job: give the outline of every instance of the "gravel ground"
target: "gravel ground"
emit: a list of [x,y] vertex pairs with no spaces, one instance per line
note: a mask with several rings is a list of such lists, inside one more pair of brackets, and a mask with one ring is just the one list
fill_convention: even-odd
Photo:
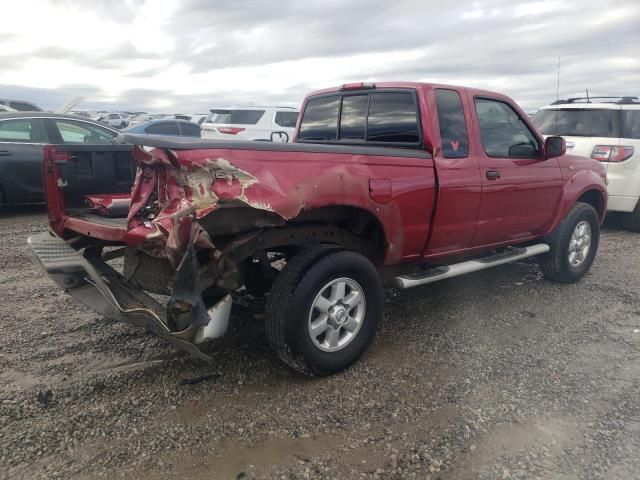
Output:
[[404,292],[388,291],[384,319],[373,348],[352,369],[332,377],[310,380],[296,376],[279,363],[267,346],[261,322],[241,315],[234,319],[233,331],[214,347],[215,364],[210,366],[177,352],[145,332],[100,318],[57,289],[29,260],[25,237],[46,228],[42,210],[22,210],[0,213],[0,478],[138,478],[237,479],[270,478],[569,479],[640,479],[640,379],[640,236],[607,225],[592,272],[577,285],[556,285],[542,279],[534,262],[517,263]]

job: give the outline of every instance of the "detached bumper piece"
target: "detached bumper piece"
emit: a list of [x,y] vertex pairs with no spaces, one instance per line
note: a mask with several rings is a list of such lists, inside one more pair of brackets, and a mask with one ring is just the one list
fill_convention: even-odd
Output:
[[51,278],[68,293],[87,306],[105,317],[139,327],[144,327],[174,345],[178,348],[206,361],[212,361],[211,357],[200,350],[198,344],[223,335],[226,330],[231,309],[231,297],[227,295],[207,311],[210,319],[206,325],[192,326],[180,332],[171,331],[167,318],[167,309],[143,291],[127,284],[123,276],[99,258],[87,258],[79,251],[75,250],[61,238],[46,232],[28,238],[28,243],[36,259]]

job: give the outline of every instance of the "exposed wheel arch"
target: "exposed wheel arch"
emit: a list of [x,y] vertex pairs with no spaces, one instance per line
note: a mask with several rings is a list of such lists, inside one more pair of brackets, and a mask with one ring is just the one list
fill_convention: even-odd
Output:
[[234,255],[237,262],[259,250],[285,246],[307,246],[318,243],[327,243],[340,245],[345,248],[363,253],[376,264],[382,264],[386,251],[387,241],[384,228],[376,216],[364,209],[350,206],[329,206],[303,211],[298,215],[288,220],[270,211],[244,206],[235,205],[216,210],[199,221],[216,245],[223,250]]
[[601,221],[605,215],[605,201],[602,193],[599,190],[593,189],[582,194],[576,201],[576,203],[585,203],[591,205],[596,211]]
[[369,245],[362,251],[367,250],[371,252],[376,263],[382,263],[385,255],[388,242],[384,227],[380,221],[374,214],[367,210],[359,207],[351,206],[336,205],[316,208],[311,210],[301,212],[301,214],[290,220],[291,225],[315,223],[318,222],[331,224],[360,238]]

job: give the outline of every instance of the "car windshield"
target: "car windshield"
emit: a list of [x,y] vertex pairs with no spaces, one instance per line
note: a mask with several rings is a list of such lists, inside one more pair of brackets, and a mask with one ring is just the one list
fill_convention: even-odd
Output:
[[607,109],[546,109],[537,113],[533,119],[534,126],[544,135],[578,136],[619,138],[621,136],[620,131],[620,114],[619,110]]
[[219,109],[213,109],[206,121],[210,123],[231,125],[238,124],[256,124],[261,119],[265,112],[265,110],[241,110]]

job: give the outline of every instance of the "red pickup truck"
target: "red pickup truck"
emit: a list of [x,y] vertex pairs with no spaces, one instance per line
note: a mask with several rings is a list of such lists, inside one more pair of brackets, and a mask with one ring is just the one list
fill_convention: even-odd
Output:
[[267,338],[279,357],[296,370],[311,375],[330,374],[351,365],[370,345],[383,310],[383,284],[405,289],[537,255],[543,276],[561,282],[576,282],[589,270],[599,245],[599,230],[607,205],[605,168],[595,160],[568,155],[562,137],[541,138],[517,105],[505,95],[470,88],[418,83],[355,84],[313,93],[305,98],[293,143],[233,142],[124,134],[119,145],[48,146],[45,150],[44,176],[51,231],[29,238],[31,249],[47,273],[69,293],[104,316],[148,328],[183,349],[209,360],[203,345],[225,333],[233,304],[263,305]]

